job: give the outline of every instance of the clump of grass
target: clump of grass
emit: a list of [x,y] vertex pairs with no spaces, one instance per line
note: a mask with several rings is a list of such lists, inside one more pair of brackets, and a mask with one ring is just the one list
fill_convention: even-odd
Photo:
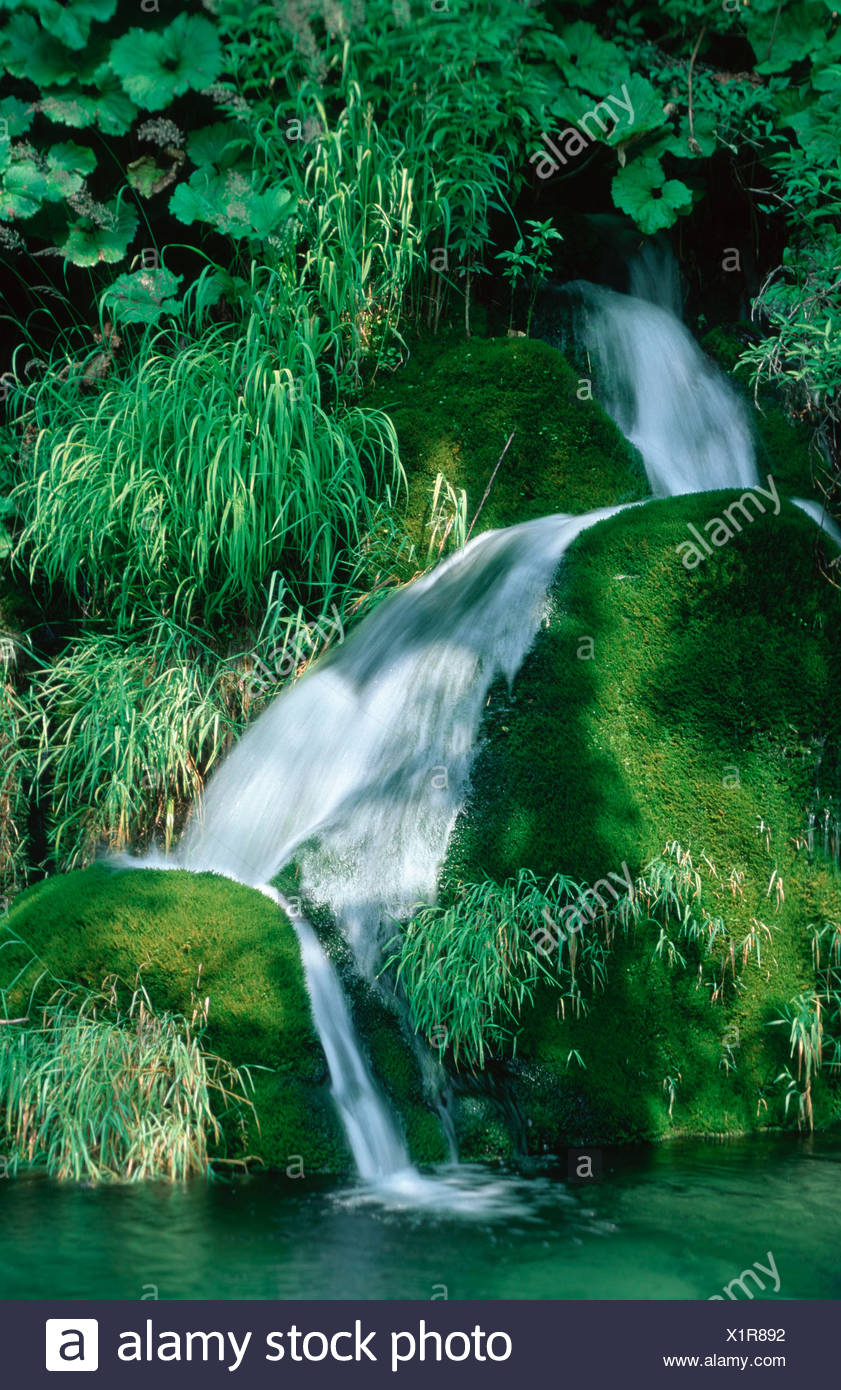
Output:
[[582,1001],[575,971],[587,963],[598,972],[601,959],[594,936],[565,968],[559,950],[552,953],[543,948],[548,926],[578,892],[578,885],[558,874],[544,888],[530,871],[522,869],[516,878],[499,885],[491,880],[459,887],[450,905],[420,905],[401,935],[391,943],[395,948],[384,968],[396,967],[396,980],[404,987],[415,1029],[442,1052],[449,1051],[456,1067],[482,1068],[487,1058],[510,1041],[516,1042],[516,1027],[524,1004],[533,1003],[535,986],[543,979],[557,986],[565,977],[568,996],[579,1009]]
[[[703,882],[719,878],[714,864],[703,854],[697,867],[690,852],[672,839],[623,893],[613,890],[613,902],[559,874],[544,885],[526,868],[500,885],[493,880],[459,885],[447,904],[418,907],[398,938],[384,968],[396,967],[396,980],[405,991],[415,1029],[442,1052],[448,1049],[456,1066],[482,1067],[486,1058],[513,1041],[524,1004],[534,1002],[534,990],[542,980],[556,991],[558,1018],[587,1013],[588,998],[607,984],[609,956],[616,937],[640,934],[651,946],[651,959],[669,968],[687,969],[690,959],[698,966],[698,986],[710,988],[712,1002],[723,1001],[728,970],[735,990],[742,988],[736,960],[744,970],[751,958],[761,965],[763,945],[770,941],[772,928],[754,918],[741,941],[730,932],[722,916],[710,912],[702,902]],[[723,886],[732,895],[741,894],[744,874],[734,868]],[[704,979],[704,962],[714,962],[713,979]]]
[[23,1164],[42,1166],[54,1178],[104,1182],[163,1178],[178,1182],[208,1172],[211,1148],[221,1144],[223,1134],[215,1112],[222,1105],[247,1106],[245,1074],[203,1049],[200,1040],[207,1013],[199,1009],[190,1020],[170,1013],[156,1014],[142,986],[137,985],[126,1010],[118,1009],[115,988],[100,995],[62,989],[29,1020],[0,1019],[0,1130],[12,1170]]
[[809,925],[816,984],[814,989],[802,992],[786,1004],[769,1026],[787,1028],[791,1058],[796,1064],[796,1073],[787,1065],[775,1079],[775,1084],[785,1084],[785,1112],[796,1100],[798,1128],[814,1129],[812,1089],[815,1078],[824,1066],[835,1072],[841,1071],[841,923],[830,920]]
[[[656,926],[659,934],[652,955],[672,967],[687,968],[688,961],[677,945],[678,940],[691,948],[698,967],[698,982],[710,989],[711,1002],[723,1002],[728,984],[735,990],[741,989],[741,977],[737,972],[737,959],[744,971],[750,959],[761,966],[763,948],[773,940],[773,928],[753,916],[744,935],[739,940],[729,928],[721,912],[709,909],[702,899],[703,891],[718,884],[717,899],[728,892],[734,900],[743,896],[744,871],[734,867],[722,884],[715,865],[706,854],[700,854],[697,866],[690,851],[673,839],[666,844],[662,854],[652,859],[635,882],[633,894],[623,896],[613,912],[625,931],[646,921]],[[712,963],[713,977],[705,980],[704,963]]]
[[245,720],[243,683],[230,666],[206,653],[191,652],[189,647],[151,648],[140,638],[126,641],[105,632],[88,632],[72,643],[58,660],[32,677],[18,727],[19,741],[10,763],[31,766],[42,783],[50,815],[49,843],[58,863],[72,868],[88,862],[102,845],[114,850],[155,841],[169,849],[191,802]]
[[3,682],[0,668],[0,909],[5,898],[10,897],[24,884],[26,876],[27,841],[26,827],[28,806],[24,790],[23,769],[15,764],[15,755],[20,746],[21,730],[26,718],[26,712],[11,682]]
[[382,412],[341,404],[335,357],[339,337],[309,316],[307,304],[279,271],[254,269],[245,312],[234,324],[208,321],[205,282],[198,286],[177,338],[164,329],[142,341],[135,356],[93,391],[82,389],[83,363],[59,362],[15,398],[17,427],[23,436],[14,498],[19,520],[15,557],[32,578],[71,595],[87,616],[107,618],[122,631],[150,608],[183,628],[211,629],[221,637],[259,630],[265,622],[273,576],[281,576],[287,598],[319,615],[327,611],[336,589],[352,577],[359,547],[378,519],[380,503],[393,504],[402,480],[394,429]]
[[456,489],[440,470],[433,485],[429,520],[427,526],[429,537],[426,559],[428,565],[436,563],[445,552],[445,548],[463,549],[467,538],[467,494],[464,488]]

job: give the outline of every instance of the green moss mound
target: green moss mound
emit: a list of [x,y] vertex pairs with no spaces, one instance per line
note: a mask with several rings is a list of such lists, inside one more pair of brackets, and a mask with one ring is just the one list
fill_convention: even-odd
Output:
[[520,338],[472,339],[443,347],[440,338],[417,346],[406,368],[374,392],[370,403],[388,412],[395,425],[409,482],[408,530],[421,556],[426,554],[432,491],[439,471],[457,489],[466,490],[468,524],[473,520],[510,433],[515,432],[474,528],[475,533],[559,512],[578,512],[647,496],[648,486],[638,454],[594,400],[578,399],[579,380],[558,350],[540,341]]
[[191,1015],[195,999],[210,999],[206,1046],[235,1065],[252,1067],[256,1124],[246,1110],[246,1128],[227,1127],[228,1157],[258,1156],[266,1165],[291,1173],[344,1172],[352,1166],[343,1133],[330,1097],[326,1060],[314,1029],[296,934],[277,906],[260,893],[224,878],[176,871],[120,871],[101,865],[48,879],[21,894],[1,924],[0,985],[7,986],[35,952],[41,964],[29,967],[14,989],[13,1001],[25,1006],[29,992],[44,968],[53,976],[37,986],[42,994],[55,988],[55,980],[97,989],[115,973],[129,990],[139,971],[154,1009]]
[[[444,873],[445,883],[514,876],[522,865],[545,877],[561,871],[590,886],[627,868],[634,877],[673,839],[715,864],[727,924],[741,939],[754,918],[772,927],[772,945],[742,970],[743,987],[715,1005],[694,972],[655,959],[656,933],[618,942],[611,960],[608,987],[582,1019],[562,1018],[556,997],[544,991],[525,1019],[513,1067],[532,1145],[538,1151],[566,1142],[622,1142],[679,1133],[734,1132],[784,1120],[782,1093],[774,1080],[789,1060],[786,1029],[769,1026],[787,1000],[815,986],[808,923],[841,919],[841,874],[801,847],[807,807],[841,786],[841,595],[816,572],[814,525],[789,503],[753,522],[689,572],[677,547],[735,499],[729,492],[658,501],[622,514],[582,534],[570,551],[553,591],[552,614],[510,692],[499,689],[488,713],[467,804],[454,833]],[[839,1114],[838,1090],[825,1078],[818,1089],[817,1123]],[[734,867],[743,875],[742,896],[728,894],[723,886]],[[767,892],[774,873],[783,880],[784,899]],[[733,1047],[734,1071],[724,1043]]]

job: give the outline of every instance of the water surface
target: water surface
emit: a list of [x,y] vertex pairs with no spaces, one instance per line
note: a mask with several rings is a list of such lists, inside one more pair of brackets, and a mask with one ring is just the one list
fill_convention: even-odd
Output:
[[425,1204],[397,1185],[384,1203],[362,1188],[265,1176],[225,1183],[198,1181],[178,1187],[156,1184],[90,1189],[28,1176],[0,1182],[0,1298],[222,1299],[708,1299],[771,1252],[780,1288],[767,1275],[758,1298],[841,1299],[840,1135],[810,1138],[774,1136],[719,1143],[677,1143],[641,1150],[604,1151],[601,1181],[574,1185],[559,1167],[528,1177],[473,1167],[439,1177],[439,1202],[431,1184]]

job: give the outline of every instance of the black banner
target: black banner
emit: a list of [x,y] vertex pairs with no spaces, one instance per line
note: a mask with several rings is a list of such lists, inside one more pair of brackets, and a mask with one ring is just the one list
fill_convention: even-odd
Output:
[[289,1384],[308,1387],[449,1387],[478,1385],[526,1387],[526,1376],[553,1384],[605,1386],[617,1380],[647,1386],[706,1381],[703,1371],[718,1371],[781,1384],[817,1376],[834,1363],[832,1321],[824,1304],[782,1301],[709,1302],[570,1303],[536,1302],[367,1303],[171,1302],[144,1306],[135,1302],[9,1303],[1,1306],[3,1382],[12,1386],[55,1386],[55,1375],[66,1371],[93,1374],[106,1386],[265,1387]]

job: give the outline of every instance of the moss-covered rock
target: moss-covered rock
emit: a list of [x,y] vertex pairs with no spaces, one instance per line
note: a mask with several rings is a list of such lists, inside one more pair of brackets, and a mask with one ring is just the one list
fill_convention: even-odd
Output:
[[[513,877],[523,865],[548,878],[559,870],[588,885],[628,871],[634,876],[673,838],[716,865],[721,912],[739,941],[757,919],[773,929],[761,966],[749,958],[740,990],[727,989],[727,1003],[712,1003],[695,970],[671,968],[655,955],[650,934],[618,942],[611,959],[609,984],[584,1018],[562,1017],[557,997],[544,990],[525,1017],[512,1070],[535,1151],[569,1142],[622,1142],[681,1132],[729,1132],[783,1120],[782,1092],[773,1082],[788,1060],[787,1030],[769,1026],[787,1000],[815,986],[808,923],[841,919],[841,876],[833,865],[799,848],[809,802],[841,789],[841,597],[815,570],[813,524],[789,504],[754,521],[690,572],[677,547],[734,499],[731,492],[665,500],[634,508],[584,533],[571,549],[554,589],[552,615],[509,693],[499,689],[489,710],[468,801],[454,834],[444,872],[445,882]],[[820,1121],[839,1113],[838,1093],[824,1083],[815,1114]],[[741,897],[724,886],[733,867],[743,874]],[[767,892],[774,872],[783,882],[783,899]]]
[[139,973],[155,1010],[191,1015],[195,1001],[210,998],[206,1047],[235,1065],[251,1067],[256,1124],[246,1109],[246,1132],[233,1125],[226,1134],[229,1157],[255,1156],[274,1168],[307,1173],[348,1171],[352,1166],[342,1128],[330,1096],[326,1060],[314,1029],[297,938],[289,921],[266,896],[227,879],[178,871],[117,871],[101,865],[48,879],[21,894],[0,925],[0,985],[8,985],[34,952],[38,959],[16,984],[11,1004],[20,1008],[43,968],[51,973],[39,986],[41,993],[54,989],[56,980],[97,989],[115,973],[129,990]]
[[373,394],[369,403],[387,411],[395,424],[409,483],[408,530],[422,558],[426,554],[432,492],[439,472],[458,490],[466,490],[468,524],[475,517],[508,437],[515,432],[474,528],[475,533],[559,512],[580,512],[646,496],[649,490],[639,456],[595,400],[578,398],[579,380],[558,351],[541,341],[521,338],[473,339],[444,345],[440,339],[418,344],[408,365]]
[[491,1098],[480,1093],[465,1093],[456,1096],[454,1102],[454,1127],[460,1158],[464,1161],[478,1162],[509,1161],[515,1158],[515,1139],[509,1119]]

